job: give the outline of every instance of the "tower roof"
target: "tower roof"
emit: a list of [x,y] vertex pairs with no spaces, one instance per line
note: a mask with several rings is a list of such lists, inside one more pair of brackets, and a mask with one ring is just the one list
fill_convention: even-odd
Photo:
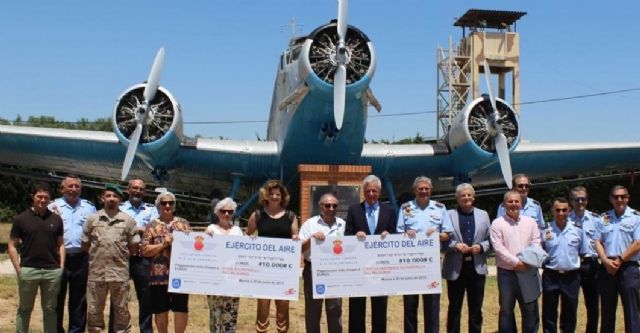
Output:
[[469,9],[462,17],[458,18],[454,24],[454,26],[477,28],[484,28],[503,29],[514,24],[518,19],[527,14],[526,12],[493,10],[473,9]]

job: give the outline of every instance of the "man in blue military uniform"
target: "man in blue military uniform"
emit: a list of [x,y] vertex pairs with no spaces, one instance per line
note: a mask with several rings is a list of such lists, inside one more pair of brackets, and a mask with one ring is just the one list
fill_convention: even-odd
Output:
[[564,198],[556,198],[553,203],[552,212],[554,219],[547,228],[541,231],[541,238],[543,242],[543,247],[549,256],[543,272],[542,281],[543,296],[542,305],[543,333],[557,332],[558,302],[561,297],[561,307],[560,328],[562,332],[574,332],[576,327],[576,320],[580,283],[580,258],[579,254],[582,244],[582,230],[568,220],[570,207],[568,201]]
[[609,194],[609,199],[614,208],[602,215],[602,219],[596,224],[597,236],[596,249],[601,261],[602,265],[598,278],[601,301],[601,332],[613,332],[615,328],[617,302],[619,293],[623,304],[625,332],[640,332],[639,294],[638,289],[640,285],[640,272],[638,268],[638,260],[640,260],[640,213],[627,206],[629,199],[628,189],[623,186],[614,186]]
[[572,189],[570,193],[570,203],[573,209],[569,215],[569,219],[574,225],[582,230],[582,238],[583,240],[580,255],[581,264],[580,269],[580,280],[587,316],[585,333],[596,333],[598,325],[599,315],[598,310],[599,308],[597,274],[600,266],[595,246],[596,238],[596,223],[600,220],[600,216],[586,209],[588,202],[588,196],[587,189],[581,186],[577,186]]
[[[137,298],[139,306],[139,329],[140,333],[152,333],[152,314],[149,302],[149,290],[148,286],[149,278],[149,261],[137,252],[131,254],[129,265],[129,274],[134,283]],[[128,200],[124,202],[120,205],[120,210],[129,215],[135,219],[138,231],[141,236],[148,223],[158,217],[158,212],[154,205],[144,202],[144,198],[146,186],[143,180],[139,179],[131,179],[128,184]],[[109,328],[110,333],[114,333],[113,324],[113,311],[110,311]]]
[[[540,204],[535,199],[527,197],[531,186],[528,176],[524,174],[517,174],[513,176],[512,181],[513,188],[520,193],[521,197],[522,207],[520,211],[520,216],[527,216],[533,218],[537,223],[540,230],[546,229],[546,225]],[[499,204],[496,217],[504,216],[506,212],[502,203]]]
[[88,257],[82,250],[81,243],[82,229],[88,217],[96,212],[95,206],[89,201],[80,198],[82,187],[80,178],[74,175],[68,175],[61,181],[60,190],[63,197],[56,199],[48,206],[49,210],[61,216],[64,227],[64,235],[65,257],[63,274],[57,303],[58,313],[57,323],[59,333],[65,332],[63,324],[64,309],[67,289],[69,294],[68,307],[68,333],[79,333],[85,331],[87,314],[86,293],[88,270]]
[[[414,237],[418,233],[425,233],[429,235],[434,232],[440,233],[440,242],[444,242],[448,241],[453,230],[453,226],[446,208],[444,204],[438,202],[430,199],[432,191],[432,183],[430,179],[423,176],[419,176],[414,180],[413,189],[415,196],[414,200],[402,204],[398,217],[397,230],[400,233],[405,233],[410,237]],[[430,332],[435,333],[439,332],[440,294],[423,294],[423,311],[425,332]],[[403,295],[404,311],[404,332],[417,332],[417,311],[419,303],[419,295]]]

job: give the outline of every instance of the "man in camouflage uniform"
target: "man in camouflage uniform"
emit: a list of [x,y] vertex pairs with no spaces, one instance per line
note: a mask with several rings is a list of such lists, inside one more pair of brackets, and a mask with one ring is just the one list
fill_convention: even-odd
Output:
[[114,332],[130,332],[131,326],[130,314],[128,309],[129,291],[129,254],[136,251],[140,240],[134,219],[119,209],[123,196],[122,190],[115,184],[106,184],[101,198],[103,209],[90,216],[83,228],[82,243],[83,249],[89,253],[89,270],[87,286],[87,323],[89,332],[102,332],[105,327],[103,312],[108,292],[111,297],[111,302],[114,312]]

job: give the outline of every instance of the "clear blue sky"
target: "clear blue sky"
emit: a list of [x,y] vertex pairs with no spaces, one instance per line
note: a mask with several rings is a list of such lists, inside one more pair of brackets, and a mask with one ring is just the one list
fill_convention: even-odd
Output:
[[[0,6],[0,117],[13,120],[16,116],[49,115],[61,120],[73,121],[82,118],[111,117],[115,100],[127,87],[145,80],[156,52],[163,45],[167,51],[161,84],[170,90],[181,103],[185,121],[267,120],[278,58],[288,41],[291,30],[286,26],[293,16],[301,26],[300,36],[336,17],[337,3],[333,0],[261,0],[169,1],[165,0],[109,1],[79,1],[4,1]],[[371,87],[382,104],[384,114],[430,111],[436,108],[436,77],[435,50],[437,45],[446,45],[450,34],[457,42],[462,31],[452,26],[454,19],[470,8],[527,11],[527,15],[518,22],[517,28],[521,36],[521,94],[522,102],[640,87],[639,79],[640,29],[637,22],[640,3],[636,1],[611,1],[606,3],[593,1],[406,1],[350,0],[349,23],[362,29],[373,40],[379,64]],[[622,94],[523,106],[521,119],[524,139],[535,141],[628,141],[640,139],[638,109],[639,91]],[[368,139],[397,139],[416,135],[435,136],[435,115],[430,113],[413,116],[370,118],[366,135]],[[186,134],[243,139],[266,137],[266,123],[228,125],[185,125]]]

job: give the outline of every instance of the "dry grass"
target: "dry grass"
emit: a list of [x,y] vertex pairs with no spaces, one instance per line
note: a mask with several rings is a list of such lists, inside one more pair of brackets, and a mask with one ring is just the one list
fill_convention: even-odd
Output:
[[[0,332],[15,332],[15,311],[18,299],[15,276],[0,276],[0,308],[5,311],[0,312]],[[496,278],[488,278],[484,306],[484,332],[497,332],[498,304],[498,298]],[[200,295],[192,295],[190,299],[190,314],[188,332],[202,332],[208,330],[208,308],[205,297]],[[238,332],[254,332],[255,308],[255,299],[241,299],[238,323]],[[390,297],[388,312],[388,332],[402,332],[402,298],[398,296]],[[290,303],[291,333],[304,332],[304,304],[303,297],[301,294],[300,301]],[[38,307],[39,300],[36,300],[36,306],[32,318],[32,332],[41,332],[41,312]],[[441,300],[440,329],[445,330],[447,299],[444,295]],[[586,315],[581,301],[578,314],[578,323],[577,332],[584,331],[585,319]],[[130,309],[135,323],[137,323],[137,302],[133,299],[130,304]],[[617,325],[617,332],[623,332],[622,310],[619,305]],[[343,322],[346,329],[348,321],[348,308],[346,299],[343,303]],[[467,332],[466,310],[463,310],[461,327],[463,332]],[[273,305],[271,322],[273,328],[275,323],[274,312]],[[423,325],[422,312],[420,307],[419,324]],[[137,332],[136,326],[134,323],[134,332]],[[442,292],[446,295],[446,289]],[[323,328],[326,326],[323,320]],[[421,325],[419,331],[423,330]]]

